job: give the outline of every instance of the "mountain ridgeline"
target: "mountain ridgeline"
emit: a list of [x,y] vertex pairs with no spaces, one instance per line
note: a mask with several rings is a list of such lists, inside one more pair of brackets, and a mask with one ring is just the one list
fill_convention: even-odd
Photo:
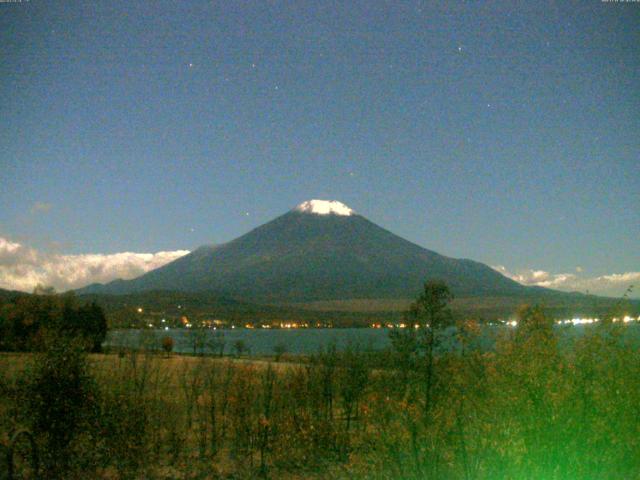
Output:
[[286,303],[325,300],[409,298],[415,296],[426,279],[439,279],[445,281],[457,296],[518,296],[532,291],[481,263],[470,260],[449,258],[414,244],[376,225],[338,202],[310,201],[228,243],[216,246],[204,246],[162,267],[131,280],[118,280],[105,285],[90,285],[78,293],[126,294],[155,290],[173,290],[193,292],[210,292],[254,302]]

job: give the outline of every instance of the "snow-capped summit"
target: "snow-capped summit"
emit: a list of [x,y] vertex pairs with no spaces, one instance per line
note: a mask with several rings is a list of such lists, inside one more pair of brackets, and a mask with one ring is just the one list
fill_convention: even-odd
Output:
[[355,212],[346,205],[338,201],[334,201],[313,199],[312,200],[306,201],[298,205],[295,209],[296,211],[321,215],[327,215],[332,214],[346,216],[353,215]]

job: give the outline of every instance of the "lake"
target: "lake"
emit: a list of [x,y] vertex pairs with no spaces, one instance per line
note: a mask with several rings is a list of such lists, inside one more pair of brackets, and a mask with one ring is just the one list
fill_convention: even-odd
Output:
[[[381,350],[390,346],[389,329],[356,328],[335,329],[249,329],[203,330],[172,329],[167,331],[163,330],[142,330],[126,329],[109,331],[103,346],[114,348],[135,348],[146,347],[159,349],[161,339],[168,336],[174,340],[174,352],[183,353],[194,353],[194,345],[197,351],[204,353],[218,352],[223,345],[225,354],[235,353],[235,345],[238,340],[242,340],[250,355],[273,355],[276,346],[284,345],[288,354],[313,354],[334,344],[339,351],[351,344],[361,349],[372,350]],[[569,343],[595,325],[567,325],[554,327],[561,332],[560,338],[562,343]],[[514,328],[506,326],[483,326],[484,332],[480,339],[482,349],[491,349],[498,334],[504,330]],[[638,323],[624,325],[625,338],[629,338],[640,345],[640,327]],[[455,327],[444,332],[442,344],[444,349],[455,348]]]
[[224,354],[234,353],[234,344],[241,339],[251,355],[273,355],[276,345],[284,345],[288,353],[297,354],[308,354],[317,353],[319,349],[334,345],[341,350],[351,343],[367,349],[381,350],[389,346],[388,330],[367,328],[347,328],[345,329],[235,329],[194,331],[185,329],[157,330],[118,330],[110,331],[104,344],[108,347],[122,347],[135,348],[146,345],[160,345],[160,339],[169,336],[174,340],[174,352],[185,353],[193,353],[195,344],[205,353],[213,353],[220,348],[220,344],[224,341]]

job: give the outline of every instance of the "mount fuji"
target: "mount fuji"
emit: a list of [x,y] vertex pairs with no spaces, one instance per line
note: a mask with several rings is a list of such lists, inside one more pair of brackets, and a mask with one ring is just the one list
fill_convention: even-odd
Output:
[[456,296],[516,296],[542,290],[524,286],[502,275],[488,266],[472,260],[446,257],[408,241],[373,223],[338,201],[310,200],[302,203],[290,211],[230,242],[215,246],[203,246],[183,257],[132,280],[117,280],[104,285],[94,284],[79,290],[79,294],[127,294],[155,290],[194,292],[214,292],[218,294],[257,302],[286,303],[326,300],[411,298],[418,292],[426,279],[445,280]]

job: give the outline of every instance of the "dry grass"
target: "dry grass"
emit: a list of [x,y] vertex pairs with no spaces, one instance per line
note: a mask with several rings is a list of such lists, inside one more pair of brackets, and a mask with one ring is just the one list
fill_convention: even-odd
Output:
[[[362,352],[343,353],[329,352],[307,361],[272,362],[267,358],[224,358],[135,353],[88,356],[90,371],[99,388],[100,434],[82,443],[79,452],[90,456],[97,444],[104,465],[95,471],[85,468],[79,478],[258,478],[406,478],[463,479],[517,478],[582,479],[638,478],[640,438],[637,400],[640,395],[640,352],[625,342],[617,325],[577,340],[571,350],[558,349],[558,331],[534,322],[527,329],[508,330],[492,352],[468,351],[466,355],[446,354],[436,360],[433,403],[427,411],[424,395],[424,358],[419,355],[388,357],[386,366]],[[0,354],[0,440],[23,406],[10,390],[35,357],[31,354]],[[355,393],[355,405],[345,403]],[[264,455],[264,469],[259,468]]]

